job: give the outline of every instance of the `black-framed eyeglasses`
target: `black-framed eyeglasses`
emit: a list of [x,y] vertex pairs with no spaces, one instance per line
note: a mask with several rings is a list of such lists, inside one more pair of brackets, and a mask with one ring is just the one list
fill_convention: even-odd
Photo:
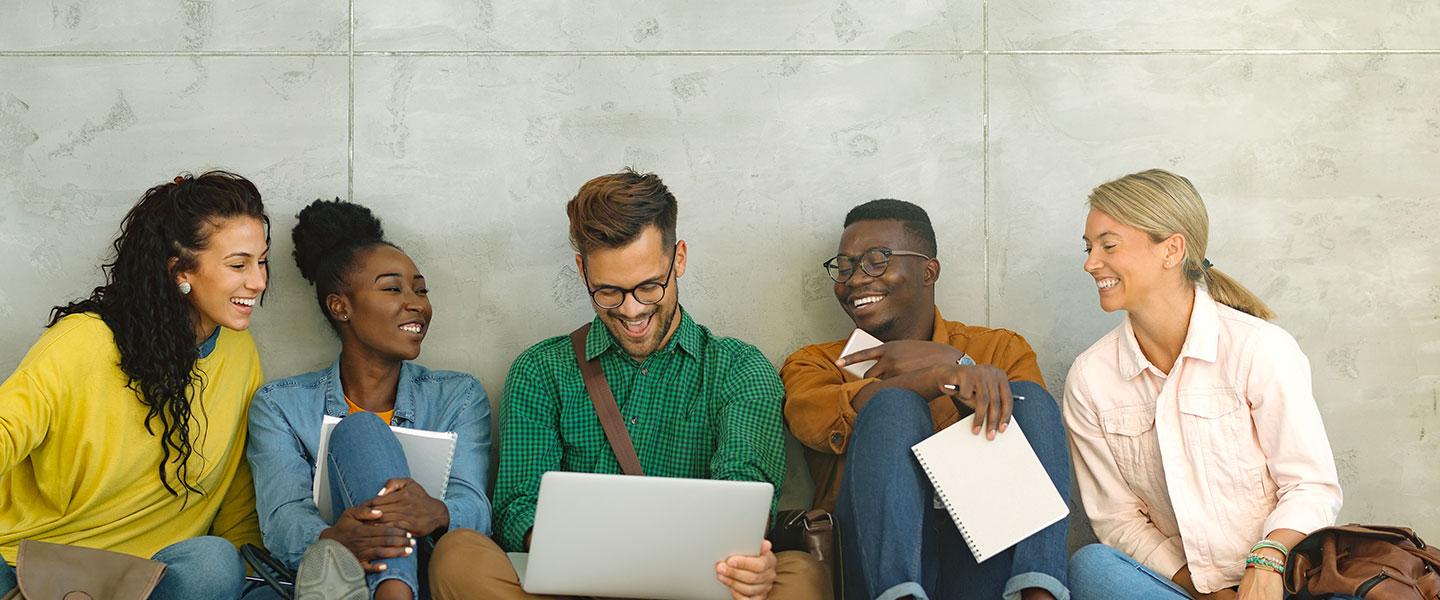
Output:
[[633,296],[638,303],[645,305],[653,305],[659,303],[664,297],[673,272],[678,246],[678,241],[672,251],[672,258],[664,282],[647,282],[631,288],[621,288],[614,286],[602,286],[591,289],[588,280],[588,275],[582,267],[582,276],[594,304],[602,309],[613,309],[622,305],[627,294]]
[[837,283],[844,284],[853,276],[857,264],[869,277],[879,277],[885,273],[892,256],[912,256],[921,258],[925,260],[933,260],[930,256],[916,252],[892,249],[884,247],[875,247],[866,250],[863,254],[854,256],[839,254],[822,264],[827,271],[831,279]]

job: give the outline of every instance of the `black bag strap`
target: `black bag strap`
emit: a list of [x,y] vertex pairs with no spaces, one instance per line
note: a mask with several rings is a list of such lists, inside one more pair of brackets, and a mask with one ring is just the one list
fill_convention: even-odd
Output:
[[240,555],[253,573],[257,577],[284,600],[293,600],[294,592],[295,573],[275,558],[265,549],[246,543],[240,549]]
[[616,401],[598,360],[585,360],[585,343],[591,324],[587,323],[574,331],[570,336],[576,360],[581,372],[587,391],[604,430],[607,439],[621,467],[623,473],[627,475],[640,475],[644,474],[633,443],[625,426]]

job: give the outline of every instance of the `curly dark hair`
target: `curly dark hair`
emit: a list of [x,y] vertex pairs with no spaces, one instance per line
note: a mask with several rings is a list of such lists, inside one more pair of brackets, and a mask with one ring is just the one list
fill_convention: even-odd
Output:
[[[93,290],[90,296],[52,309],[48,328],[70,314],[96,313],[111,330],[120,356],[119,365],[140,402],[148,408],[144,426],[153,437],[157,420],[162,453],[158,469],[162,484],[173,495],[179,496],[180,490],[205,494],[189,480],[188,463],[194,451],[190,426],[192,405],[206,385],[202,374],[195,370],[198,317],[174,282],[174,275],[195,267],[195,255],[206,247],[216,226],[228,218],[247,217],[262,221],[269,245],[269,224],[257,186],[237,174],[216,170],[193,176],[186,174],[147,190],[122,221],[118,237],[113,241],[114,259],[102,266],[106,282]],[[166,466],[172,462],[176,463],[173,486]],[[171,258],[178,260],[173,267],[168,266]]]
[[338,330],[338,326],[326,303],[326,297],[345,289],[343,280],[348,275],[361,251],[380,245],[401,249],[385,239],[381,222],[367,207],[335,198],[329,201],[317,199],[298,213],[296,226],[292,230],[295,261],[303,277],[314,285],[318,304],[332,328]]

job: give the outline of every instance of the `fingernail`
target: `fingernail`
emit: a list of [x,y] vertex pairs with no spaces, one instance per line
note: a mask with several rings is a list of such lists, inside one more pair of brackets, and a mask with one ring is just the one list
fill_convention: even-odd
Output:
[[372,509],[371,512],[374,515],[380,515],[382,514],[380,510],[378,509]]
[[380,564],[378,568],[378,570],[382,571],[387,569],[389,565],[384,564]]
[[416,545],[418,541],[412,538],[411,537],[410,543],[412,547]]
[[1006,423],[1002,423],[999,428],[999,430],[1001,433],[1005,432],[1008,428],[1008,422]]
[[382,488],[377,494],[377,496],[382,496],[386,493],[387,489],[386,488]]
[[409,538],[413,540],[413,535],[409,532],[407,530],[406,534],[407,538]]
[[414,549],[413,547],[406,547],[405,549],[405,553],[407,556],[412,554]]

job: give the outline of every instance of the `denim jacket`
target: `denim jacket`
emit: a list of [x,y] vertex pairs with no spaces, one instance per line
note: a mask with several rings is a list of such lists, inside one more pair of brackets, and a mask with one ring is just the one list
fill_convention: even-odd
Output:
[[[322,416],[343,417],[349,413],[341,387],[338,360],[328,368],[268,383],[257,391],[250,409],[247,454],[254,476],[257,510],[265,545],[279,560],[293,567],[328,524],[320,517],[312,495]],[[449,512],[450,528],[470,528],[491,535],[491,504],[485,493],[490,463],[491,407],[484,389],[473,376],[453,371],[433,371],[405,361],[399,378],[392,426],[457,433],[457,442],[452,469],[444,500]]]

